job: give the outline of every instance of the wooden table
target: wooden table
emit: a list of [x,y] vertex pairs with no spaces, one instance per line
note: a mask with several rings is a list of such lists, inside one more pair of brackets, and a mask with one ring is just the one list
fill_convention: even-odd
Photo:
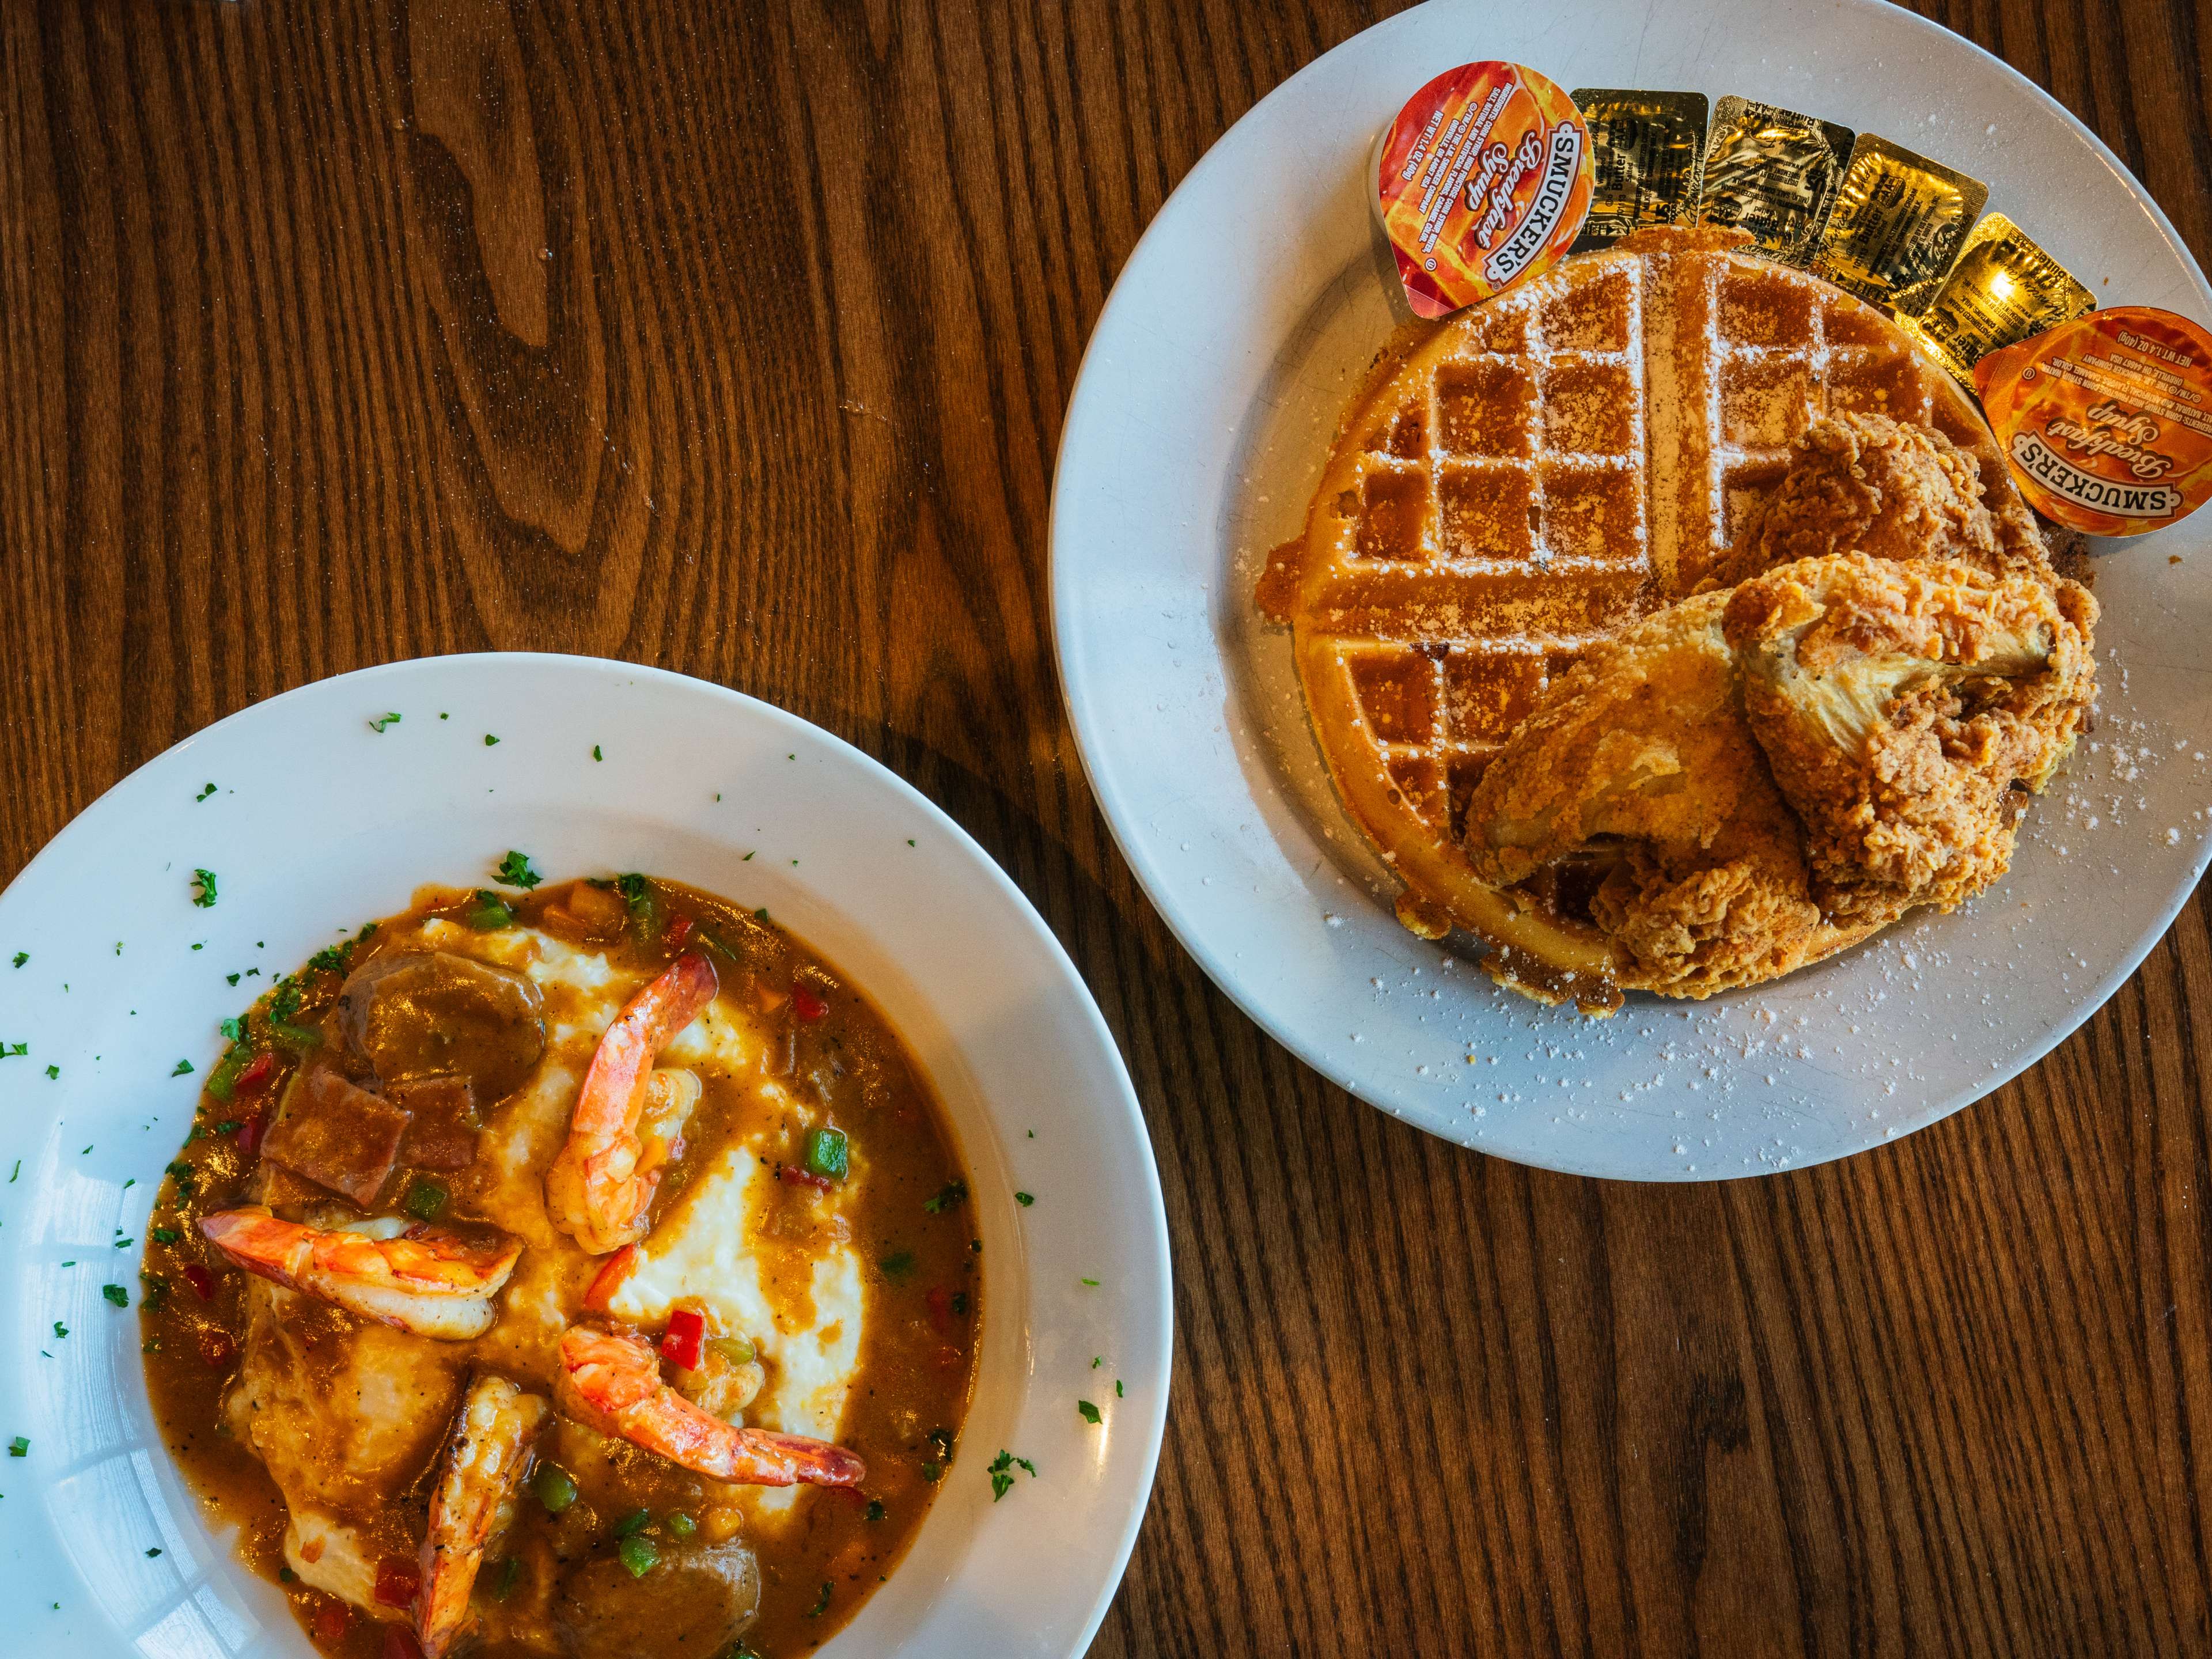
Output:
[[[1182,0],[945,3],[435,0],[4,0],[0,40],[0,875],[9,876],[116,778],[212,720],[309,679],[422,653],[525,647],[631,657],[739,687],[835,730],[916,782],[1001,860],[1068,945],[1128,1057],[1157,1146],[1176,1251],[1176,1391],[1150,1516],[1099,1654],[2174,1654],[2212,1648],[2204,1500],[2212,1488],[2212,1299],[2204,1193],[2212,962],[2201,900],[2100,1015],[2020,1082],[1930,1131],[1844,1164],[1729,1185],[1657,1189],[1540,1175],[1425,1139],[1321,1082],[1245,1020],[1176,946],[1114,851],[1078,767],[1048,647],[1047,496],[1061,414],[1087,333],[1130,246],[1183,172],[1261,94],[1388,5]],[[2212,254],[2206,9],[2186,0],[1965,0],[1927,8],[2051,88],[2142,177],[2202,258]]]

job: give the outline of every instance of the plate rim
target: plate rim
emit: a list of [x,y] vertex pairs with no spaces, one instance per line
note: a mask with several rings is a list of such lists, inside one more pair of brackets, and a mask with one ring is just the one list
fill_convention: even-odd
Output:
[[[720,703],[725,712],[823,745],[831,761],[852,767],[866,782],[889,791],[937,830],[951,852],[978,872],[1057,976],[1058,988],[1102,1060],[1101,1092],[1119,1103],[1118,1132],[1127,1138],[1147,1212],[1140,1223],[1115,1212],[1115,1224],[1154,1263],[1154,1281],[1132,1305],[1150,1304],[1150,1315],[1127,1318],[1158,1353],[1157,1370],[1141,1377],[1141,1398],[1123,1397],[1140,1439],[1127,1505],[1111,1548],[1098,1554],[1105,1570],[1066,1650],[1073,1658],[1088,1650],[1119,1592],[1156,1488],[1173,1378],[1175,1342],[1173,1249],[1155,1149],[1127,1062],[1086,981],[1052,927],[1011,876],[955,818],[907,779],[838,733],[758,696],[700,677],[651,665],[580,653],[481,650],[397,659],[313,679],[241,707],[173,742],[113,781],[63,824],[0,890],[0,920],[5,920],[14,896],[64,866],[74,833],[116,797],[222,732],[265,720],[281,705],[331,695],[334,686],[372,684],[431,669],[496,674],[536,672],[587,676],[611,690],[617,681],[649,681],[667,690]],[[1026,1372],[1017,1382],[1024,1411],[1037,1391],[1031,1321],[1037,1305],[1025,1230],[1018,1266],[1022,1298],[1017,1352]],[[246,1573],[218,1534],[195,1513],[193,1522],[211,1555]],[[56,1529],[48,1502],[10,1510],[16,1516],[35,1510],[38,1518],[14,1523],[50,1538]],[[25,1136],[33,1139],[58,1121],[63,1102],[49,1111],[26,1116]],[[11,1257],[37,1246],[24,1227],[0,1246]],[[167,1478],[193,1490],[166,1447],[159,1462]],[[960,1576],[985,1571],[988,1565],[972,1549],[962,1558]],[[990,1115],[1005,1134],[1011,1121],[994,1103]],[[848,1634],[842,1629],[824,1648],[834,1652]],[[65,1469],[93,1466],[80,1454]]]
[[[1784,1169],[1720,1169],[1688,1175],[1599,1170],[1567,1156],[1554,1161],[1517,1148],[1510,1152],[1443,1134],[1395,1101],[1370,1097],[1358,1079],[1295,1026],[1280,1030],[1188,915],[1167,897],[1167,881],[1145,837],[1135,833],[1118,791],[1102,788],[1102,741],[1087,720],[1088,695],[1072,666],[1072,584],[1064,579],[1062,540],[1068,457],[1091,414],[1084,395],[1096,378],[1118,306],[1132,305],[1127,284],[1193,185],[1229,163],[1224,152],[1236,135],[1279,99],[1287,99],[1332,59],[1369,35],[1407,27],[1429,6],[1416,6],[1350,34],[1273,87],[1221,132],[1162,202],[1122,264],[1093,325],[1070,390],[1054,465],[1048,522],[1047,576],[1054,657],[1060,675],[1062,700],[1085,779],[1111,837],[1149,902],[1208,978],[1247,1018],[1303,1063],[1363,1103],[1437,1138],[1531,1168],[1591,1178],[1668,1186],[1687,1181],[1747,1180],[1856,1158],[1886,1143],[1875,1142],[1790,1164]],[[1896,21],[1994,66],[2015,97],[2023,94],[2085,142],[2177,258],[2203,303],[2212,308],[2212,284],[2155,198],[2099,136],[2050,93],[1979,43],[1916,12],[1878,0],[1833,0],[1837,9]],[[2157,920],[2121,954],[2119,964],[2076,1001],[2065,1019],[2037,1033],[2017,1053],[2016,1062],[1992,1073],[1978,1091],[1954,1100],[1908,1133],[1929,1129],[2020,1078],[2095,1016],[2164,939],[2212,866],[2212,838],[2201,838],[2188,872],[2157,904]]]

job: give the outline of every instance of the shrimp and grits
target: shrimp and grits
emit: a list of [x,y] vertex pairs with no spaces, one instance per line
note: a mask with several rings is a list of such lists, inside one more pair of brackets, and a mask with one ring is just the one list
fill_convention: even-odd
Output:
[[550,1659],[777,1659],[817,1647],[883,1580],[910,1540],[955,1450],[979,1352],[980,1248],[952,1141],[920,1073],[868,1001],[762,913],[672,884],[629,875],[508,894],[439,889],[279,981],[239,1019],[155,1208],[144,1266],[144,1358],[155,1413],[190,1480],[252,1565],[280,1582],[318,1648],[341,1659],[545,1656]]

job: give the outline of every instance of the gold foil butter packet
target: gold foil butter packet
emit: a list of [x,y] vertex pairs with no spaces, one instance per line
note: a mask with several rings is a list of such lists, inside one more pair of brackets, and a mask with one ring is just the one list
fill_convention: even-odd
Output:
[[1855,133],[1829,122],[1732,95],[1721,98],[1714,107],[1695,217],[1700,222],[1738,228],[1751,234],[1759,251],[1784,263],[1805,266],[1813,256],[1852,147]]
[[1709,100],[1701,93],[1582,88],[1571,94],[1589,130],[1595,161],[1595,182],[1589,214],[1571,252],[1602,248],[1643,228],[1668,223],[1694,210],[1698,196],[1709,119]]
[[1910,317],[1926,310],[1950,270],[1988,198],[1987,185],[1875,134],[1860,134],[1856,139],[1838,187],[1813,268],[1816,273],[1863,300]]
[[1971,386],[1973,367],[1983,356],[2096,309],[2094,294],[2001,213],[1992,212],[1972,228],[1954,265],[1920,316],[1899,320],[1959,380]]

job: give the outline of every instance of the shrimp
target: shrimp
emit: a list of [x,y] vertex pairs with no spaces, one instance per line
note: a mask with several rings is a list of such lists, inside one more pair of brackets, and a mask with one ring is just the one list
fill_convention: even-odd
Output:
[[665,1098],[650,1102],[659,1077],[690,1074],[655,1073],[653,1061],[712,1001],[719,988],[716,973],[706,957],[695,951],[685,953],[630,1000],[605,1033],[591,1061],[573,1113],[568,1139],[545,1176],[545,1196],[550,1217],[588,1253],[603,1255],[644,1236],[647,1211],[662,1174],[662,1161],[650,1157],[638,1129],[648,1104],[674,1106]]
[[796,1484],[855,1486],[866,1476],[860,1457],[829,1442],[732,1425],[693,1405],[661,1379],[654,1349],[635,1335],[576,1325],[562,1334],[555,1393],[561,1411],[578,1422],[624,1439],[699,1474],[726,1482],[783,1486]]
[[420,1588],[411,1613],[423,1659],[440,1659],[470,1624],[470,1597],[487,1540],[495,1528],[501,1511],[529,1467],[531,1443],[550,1408],[544,1398],[524,1392],[504,1377],[486,1374],[474,1379],[458,1413],[444,1451],[429,1509],[427,1534],[420,1553]]
[[522,1251],[521,1241],[489,1228],[463,1231],[388,1218],[346,1229],[325,1230],[283,1220],[261,1206],[205,1215],[198,1224],[204,1237],[226,1259],[250,1273],[400,1329],[425,1336],[459,1340],[480,1336],[495,1321],[494,1297],[507,1281]]

